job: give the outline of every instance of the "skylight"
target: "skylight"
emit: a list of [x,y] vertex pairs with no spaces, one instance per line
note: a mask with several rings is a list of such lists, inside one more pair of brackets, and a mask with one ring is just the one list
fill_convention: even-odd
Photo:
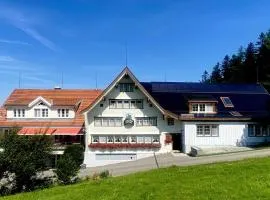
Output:
[[233,106],[232,102],[229,97],[220,97],[221,100],[224,105],[224,107],[234,107],[234,104]]
[[230,111],[229,113],[233,116],[237,117],[244,116],[242,114],[237,111]]

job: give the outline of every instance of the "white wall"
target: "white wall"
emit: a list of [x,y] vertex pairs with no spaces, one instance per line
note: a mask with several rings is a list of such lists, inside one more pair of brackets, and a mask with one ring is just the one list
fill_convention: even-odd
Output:
[[[204,148],[212,147],[225,146],[241,146],[254,145],[258,143],[263,142],[266,140],[270,140],[270,138],[268,137],[249,137],[248,134],[248,123],[244,122],[184,122],[184,140],[183,138],[184,144],[184,151],[185,153],[189,153],[191,149],[191,146],[196,146]],[[196,131],[196,124],[218,124],[219,126],[219,136],[217,137],[198,137]]]
[[[102,154],[112,153],[119,154],[117,153],[128,154],[136,153],[137,159],[140,158],[151,155],[152,157],[154,150],[158,153],[164,152],[168,152],[172,150],[172,144],[165,145],[165,133],[180,133],[182,126],[181,122],[175,120],[175,126],[167,126],[167,119],[164,119],[162,113],[153,105],[151,107],[143,93],[138,89],[134,89],[134,92],[130,92],[126,93],[120,91],[119,87],[117,88],[113,88],[111,92],[107,95],[105,99],[98,104],[92,110],[86,114],[86,119],[85,121],[87,134],[86,135],[86,142],[85,163],[88,166],[94,166],[106,164],[111,163],[120,162],[118,161],[95,161],[95,154],[104,153]],[[114,151],[101,151],[96,149],[92,149],[87,146],[91,143],[91,135],[160,135],[160,140],[161,148],[157,150],[153,149],[147,150],[132,150],[124,149],[120,151],[112,150]],[[136,122],[133,127],[125,127],[124,125],[120,127],[94,127],[94,117],[123,117],[123,121],[128,113],[131,115],[133,120],[135,121],[135,117],[157,117],[157,126],[140,127],[136,127]],[[109,109],[109,99],[143,99],[143,109]],[[103,104],[103,107],[100,107],[100,104]],[[124,78],[124,81],[129,81]]]
[[[50,107],[46,105],[38,105],[39,101],[37,104],[29,108],[28,106],[11,106],[7,108],[7,119],[36,119],[34,115],[34,109],[48,109],[48,117],[44,118],[41,117],[37,119],[60,119],[58,116],[58,109],[69,109],[69,117],[65,117],[62,119],[70,119],[75,117],[75,113],[73,109],[74,108],[69,106],[60,107],[54,106]],[[25,117],[18,117],[14,118],[14,115],[13,110],[16,109],[25,109]]]

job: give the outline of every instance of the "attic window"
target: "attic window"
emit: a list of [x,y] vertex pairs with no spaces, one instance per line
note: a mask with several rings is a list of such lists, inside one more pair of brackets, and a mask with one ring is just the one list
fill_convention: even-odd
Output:
[[229,97],[220,97],[221,100],[224,105],[224,107],[234,107],[234,104],[233,106],[232,102]]
[[244,116],[242,114],[237,111],[232,111],[228,112],[233,116],[238,117]]
[[45,105],[44,102],[41,102],[37,105],[40,105],[44,106]]

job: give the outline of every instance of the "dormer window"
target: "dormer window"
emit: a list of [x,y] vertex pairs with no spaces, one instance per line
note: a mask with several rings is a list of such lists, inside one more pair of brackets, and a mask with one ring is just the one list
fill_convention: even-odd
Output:
[[61,118],[68,118],[69,116],[69,109],[59,109],[57,110],[58,112],[58,117]]
[[215,113],[215,103],[191,103],[190,106],[190,113]]
[[232,102],[229,97],[220,97],[221,100],[224,106],[225,107],[229,107],[233,108],[234,106]]
[[198,113],[203,112],[205,112],[205,106],[206,108],[205,104],[192,104],[192,112]]
[[34,117],[37,118],[47,118],[48,116],[48,109],[34,109]]
[[25,109],[15,109],[14,108],[13,113],[14,118],[24,118],[25,116]]

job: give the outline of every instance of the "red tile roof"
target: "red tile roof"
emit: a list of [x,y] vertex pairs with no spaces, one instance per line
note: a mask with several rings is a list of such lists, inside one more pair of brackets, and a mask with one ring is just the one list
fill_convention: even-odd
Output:
[[[84,122],[84,116],[80,112],[90,104],[100,95],[102,91],[100,90],[73,89],[56,89],[58,90],[52,89],[15,89],[10,95],[7,99],[4,104],[5,108],[0,108],[0,127],[5,127],[16,126],[23,127],[21,126],[34,127],[63,127],[78,126],[82,126]],[[54,105],[61,106],[66,106],[68,105],[77,107],[74,119],[65,119],[43,120],[30,120],[24,119],[14,120],[16,119],[11,120],[7,120],[5,116],[6,112],[6,107],[14,105],[27,105],[39,96],[43,97]],[[3,116],[5,117],[1,117],[1,112]]]

